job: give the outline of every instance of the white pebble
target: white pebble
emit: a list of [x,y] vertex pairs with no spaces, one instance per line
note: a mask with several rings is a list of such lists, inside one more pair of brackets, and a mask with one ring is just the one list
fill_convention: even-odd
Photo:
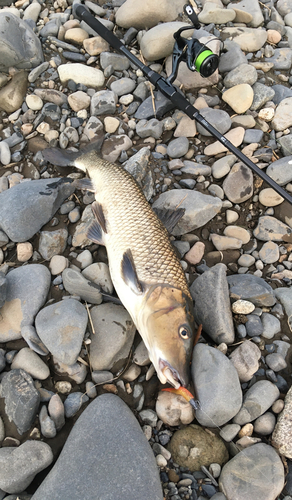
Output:
[[18,243],[17,246],[17,258],[19,262],[26,262],[32,257],[33,253],[33,247],[31,243],[29,242],[24,242],[22,243]]
[[255,308],[255,305],[252,303],[246,300],[241,299],[236,301],[232,304],[232,309],[233,313],[238,314],[245,314],[243,315],[249,314],[253,312]]
[[54,276],[59,274],[63,272],[65,268],[67,268],[69,264],[68,259],[61,255],[54,255],[51,259],[49,266],[51,271],[51,274]]
[[81,263],[81,268],[84,269],[90,265],[92,264],[93,260],[91,252],[89,250],[85,250],[78,255],[76,260]]

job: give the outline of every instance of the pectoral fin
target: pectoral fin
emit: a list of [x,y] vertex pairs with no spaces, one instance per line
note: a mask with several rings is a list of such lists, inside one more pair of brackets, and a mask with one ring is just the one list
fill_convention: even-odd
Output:
[[94,242],[98,244],[104,245],[104,233],[107,233],[105,216],[101,205],[96,200],[92,205],[92,211],[95,219],[90,226],[87,233],[87,237]]
[[172,209],[164,209],[154,208],[153,210],[161,221],[168,231],[170,233],[172,232],[175,226],[183,216],[185,212],[185,208],[179,208],[174,210]]
[[81,189],[86,190],[91,192],[95,192],[95,189],[92,180],[88,178],[85,178],[81,179],[77,179],[74,181],[74,185],[77,189]]
[[142,285],[138,278],[137,273],[133,259],[132,253],[130,249],[129,249],[123,254],[123,258],[121,264],[121,273],[124,281],[131,289],[134,293],[139,294],[143,293]]

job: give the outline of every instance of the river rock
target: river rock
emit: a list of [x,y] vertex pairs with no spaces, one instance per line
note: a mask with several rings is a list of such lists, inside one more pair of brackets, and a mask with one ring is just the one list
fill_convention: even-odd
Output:
[[282,100],[279,104],[276,109],[275,115],[272,121],[272,127],[277,131],[282,131],[288,128],[292,125],[292,120],[291,116],[292,112],[292,97],[288,97],[288,98]]
[[35,386],[32,377],[23,370],[17,369],[15,370],[11,370],[3,376],[0,388],[1,390],[1,396],[5,401],[5,412],[11,422],[12,421],[15,425],[19,434],[21,435],[29,430],[34,421],[39,407],[40,399],[40,395]]
[[170,426],[187,425],[193,421],[194,417],[194,411],[191,406],[187,403],[186,399],[181,396],[172,393],[159,391],[158,395],[155,408],[158,418],[162,420],[165,424]]
[[153,106],[153,101],[152,96],[147,97],[140,105],[135,114],[135,118],[139,119],[144,119],[148,120],[154,117],[158,119],[161,119],[165,113],[171,111],[175,106],[170,100],[165,97],[162,93],[158,91],[154,91],[154,100],[155,112]]
[[234,20],[236,15],[233,10],[229,9],[220,8],[216,2],[206,1],[204,3],[203,10],[200,12],[198,17],[199,21],[205,24],[213,23],[220,24],[224,24],[230,22]]
[[[259,196],[259,202],[266,207],[272,207],[280,205],[284,200],[284,198],[277,193],[274,189],[270,188],[265,188],[260,191]],[[292,173],[291,175],[291,181],[292,179]],[[267,169],[266,173],[269,170]]]
[[151,28],[161,22],[165,22],[174,21],[183,10],[184,0],[162,0],[159,4],[154,0],[147,0],[142,3],[137,4],[136,0],[126,0],[118,10],[116,14],[116,23],[123,28],[128,28],[133,27],[137,29],[142,29]]
[[239,380],[236,369],[228,358],[221,352],[217,349],[203,344],[197,344],[194,349],[192,363],[192,377],[194,384],[196,395],[200,403],[200,408],[196,412],[196,418],[202,426],[213,427],[222,426],[234,417],[238,412],[242,403],[242,393]]
[[220,476],[219,485],[228,500],[247,500],[247,498],[261,500],[275,500],[282,491],[284,484],[284,468],[281,460],[276,451],[270,446],[262,443],[258,443],[240,452],[226,464],[223,468]]
[[24,326],[32,324],[35,316],[44,303],[46,299],[50,285],[51,279],[50,273],[46,267],[40,264],[31,264],[11,270],[6,276],[7,284],[6,301],[1,310],[0,329],[0,338],[2,343],[21,338],[21,330]]
[[140,186],[148,202],[154,194],[154,180],[152,171],[150,165],[150,151],[148,147],[140,149],[136,154],[130,157],[127,161],[122,164],[123,168],[129,172],[135,179]]
[[22,105],[27,89],[27,73],[24,71],[20,71],[14,75],[10,82],[0,90],[0,109],[4,110],[6,113],[10,114],[19,109]]
[[74,269],[67,268],[63,271],[62,276],[63,283],[65,290],[71,294],[72,296],[76,295],[80,297],[84,300],[92,304],[100,304],[102,301],[102,296],[100,292],[100,287],[89,279],[86,279],[84,275]]
[[279,414],[276,426],[273,433],[272,438],[280,454],[290,459],[292,458],[291,436],[292,434],[291,418],[292,404],[292,392],[291,387],[285,396],[284,407],[283,411]]
[[34,378],[41,380],[45,380],[50,374],[49,368],[40,358],[34,351],[26,347],[20,350],[14,357],[11,365],[11,369],[20,369],[24,370]]
[[101,70],[79,63],[66,63],[58,66],[58,71],[60,79],[63,85],[67,84],[68,80],[72,80],[77,83],[86,85],[88,87],[96,89],[102,87],[104,83],[105,78],[103,73]]
[[254,95],[253,101],[250,107],[250,110],[257,110],[261,108],[264,104],[273,99],[275,93],[274,89],[263,84],[259,82],[257,82],[253,85],[253,89]]
[[292,181],[292,171],[291,167],[292,163],[292,156],[286,156],[277,160],[268,166],[266,173],[281,186],[282,186]]
[[207,432],[198,425],[191,424],[191,425],[175,432],[170,442],[168,447],[172,455],[172,459],[181,466],[186,467],[192,471],[200,471],[202,466],[208,467],[212,463],[224,464],[228,459],[228,453],[224,443],[221,439],[211,432]]
[[[43,470],[51,464],[53,460],[53,453],[51,447],[46,443],[34,440],[27,440],[18,447],[11,446],[1,448],[0,453],[0,488],[9,494],[18,493],[26,489],[32,482],[36,474]],[[23,498],[21,494],[16,497]]]
[[39,246],[38,251],[45,260],[49,261],[53,256],[58,255],[63,253],[67,245],[68,232],[67,228],[61,228],[54,231],[40,231]]
[[[172,53],[175,41],[173,34],[179,29],[186,26],[186,23],[180,22],[170,22],[168,23],[164,23],[154,27],[147,31],[143,36],[140,42],[140,48],[143,55],[146,60],[151,61],[156,61],[160,59],[164,58],[168,56]],[[193,30],[188,30],[184,32],[184,37],[192,36]]]
[[12,188],[0,193],[0,203],[1,207],[0,218],[0,227],[13,242],[23,242],[29,240],[45,224],[50,220],[66,198],[75,191],[72,184],[59,179],[43,179],[17,184]]
[[272,264],[278,261],[280,256],[279,247],[277,244],[272,241],[268,241],[263,245],[259,252],[259,257],[261,261],[265,264]]
[[225,88],[230,88],[236,86],[240,84],[247,84],[252,85],[256,82],[258,77],[256,69],[250,64],[243,63],[229,72],[227,74],[224,79],[224,84]]
[[252,197],[253,193],[253,175],[251,170],[242,163],[236,163],[232,168],[223,183],[223,187],[226,197],[233,203],[241,203]]
[[13,66],[19,69],[28,69],[36,67],[44,61],[41,44],[39,39],[31,28],[28,23],[8,11],[0,12],[0,46],[1,54],[0,71],[7,71],[9,67]]
[[259,366],[259,360],[261,356],[261,352],[257,345],[252,342],[245,341],[233,351],[230,356],[230,359],[237,371],[239,378],[241,382],[246,382],[252,379],[254,373],[258,370]]
[[221,210],[222,202],[219,198],[203,194],[197,191],[191,191],[188,189],[181,189],[179,190],[173,190],[161,194],[153,204],[153,208],[166,209],[175,209],[179,204],[180,208],[185,208],[185,213],[177,224],[172,232],[173,235],[178,236],[192,231],[195,229],[204,225],[210,220]]
[[113,286],[110,274],[108,265],[102,262],[97,262],[92,264],[87,267],[82,271],[82,275],[86,278],[92,281],[103,289],[105,293],[112,294],[113,292]]
[[249,84],[245,83],[241,83],[241,84],[233,86],[227,90],[223,93],[222,98],[237,114],[242,114],[246,112],[250,107],[253,101],[254,94],[252,88]]
[[277,70],[288,70],[291,68],[292,62],[292,52],[290,48],[285,47],[283,48],[276,48],[272,57],[268,58],[266,58],[267,61],[273,63],[274,65],[274,69]]
[[[237,127],[228,131],[225,135],[225,136],[233,145],[237,147],[241,145],[244,137],[245,131],[246,130],[242,127]],[[204,154],[210,156],[216,155],[223,152],[227,151],[227,147],[224,146],[221,142],[217,141],[207,146],[204,150]]]
[[253,385],[245,394],[242,407],[236,416],[234,417],[233,422],[238,424],[243,425],[254,420],[267,411],[278,398],[280,394],[279,390],[276,385],[271,382],[267,380],[260,380]]
[[290,227],[274,217],[270,216],[263,216],[258,218],[258,224],[253,233],[256,238],[261,241],[283,241],[283,237],[284,238],[290,235],[292,231]]
[[162,500],[163,496],[156,463],[153,453],[136,419],[131,411],[121,399],[111,394],[103,394],[90,403],[75,424],[55,465],[51,471],[33,496],[31,500],[80,500],[80,491],[82,491],[82,500],[89,500],[96,497],[110,500],[116,498],[120,500]]
[[279,288],[275,290],[275,295],[279,301],[280,301],[284,308],[287,316],[288,318],[288,325],[291,331],[292,331],[292,292],[291,288]]
[[36,317],[35,322],[37,333],[44,344],[54,356],[57,361],[69,365],[73,365],[77,360],[81,347],[88,319],[87,313],[85,307],[76,300],[72,299],[58,302],[42,309]]
[[136,328],[128,313],[123,306],[117,305],[113,303],[106,303],[99,306],[96,306],[91,309],[91,316],[95,332],[96,333],[91,335],[90,353],[91,365],[93,370],[109,370],[118,362],[123,363],[127,357],[132,346]]
[[[217,264],[207,271],[206,271],[194,281],[190,289],[191,294],[195,302],[195,317],[198,324],[203,324],[203,328],[214,341],[219,344],[223,342],[229,344],[234,341],[234,330],[226,274],[226,266],[223,264]],[[211,302],[213,304],[212,308],[208,307]]]
[[[220,132],[221,134],[225,134],[231,127],[232,122],[227,112],[223,110],[208,108],[204,108],[200,110],[200,114]],[[197,122],[197,129],[199,133],[205,136],[210,136],[212,135]]]
[[270,307],[274,305],[276,301],[273,290],[269,284],[263,279],[259,277],[252,275],[247,275],[235,274],[227,277],[227,281],[230,288],[230,295],[235,299],[242,299],[247,300],[251,302],[257,307],[267,306]]
[[229,27],[223,28],[222,32],[224,37],[227,35],[228,37],[232,38],[233,41],[238,44],[243,51],[250,52],[255,52],[261,49],[265,43],[267,39],[267,34],[266,30],[262,29],[258,29],[243,27]]

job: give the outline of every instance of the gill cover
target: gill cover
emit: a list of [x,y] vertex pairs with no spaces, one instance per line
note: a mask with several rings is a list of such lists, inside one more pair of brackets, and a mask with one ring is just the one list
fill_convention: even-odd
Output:
[[143,318],[143,325],[148,349],[159,378],[162,383],[170,382],[174,386],[182,385],[187,386],[189,379],[189,368],[192,351],[194,334],[194,321],[192,311],[192,299],[180,290],[167,285],[159,285],[151,287],[146,296]]

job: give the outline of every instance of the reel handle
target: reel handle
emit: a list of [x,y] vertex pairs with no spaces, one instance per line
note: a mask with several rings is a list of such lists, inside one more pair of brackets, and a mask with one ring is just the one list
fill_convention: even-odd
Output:
[[192,6],[189,4],[185,4],[183,8],[184,12],[189,18],[193,25],[194,25],[195,29],[200,29],[201,27],[197,15],[194,10]]

